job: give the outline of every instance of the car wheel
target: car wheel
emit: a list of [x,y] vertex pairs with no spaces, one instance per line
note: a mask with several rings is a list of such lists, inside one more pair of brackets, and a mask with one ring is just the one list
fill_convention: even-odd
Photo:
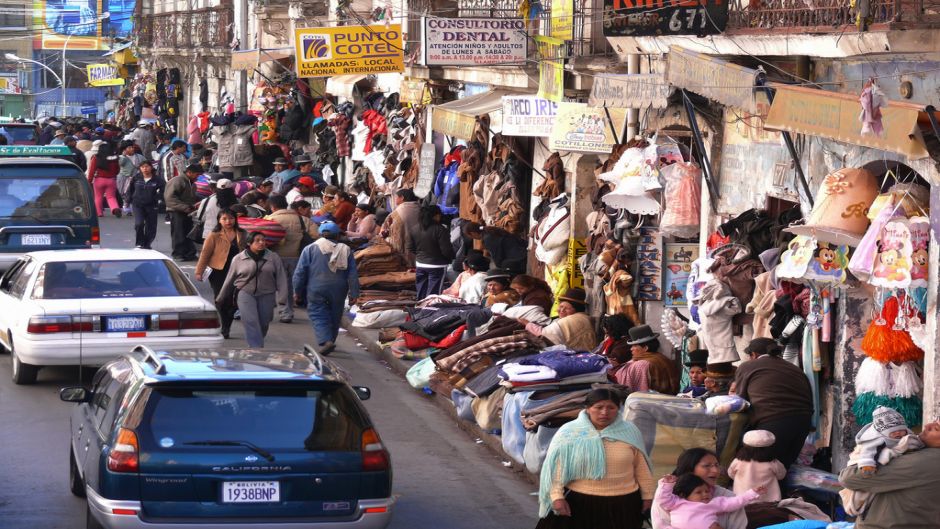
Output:
[[90,506],[86,505],[86,529],[104,529],[102,525],[92,516]]
[[70,490],[72,494],[78,497],[86,497],[85,485],[78,469],[73,450],[70,448],[70,467],[69,480]]
[[20,385],[28,385],[36,383],[39,367],[21,362],[15,352],[15,349],[11,346],[10,352],[12,357],[12,379],[15,384]]

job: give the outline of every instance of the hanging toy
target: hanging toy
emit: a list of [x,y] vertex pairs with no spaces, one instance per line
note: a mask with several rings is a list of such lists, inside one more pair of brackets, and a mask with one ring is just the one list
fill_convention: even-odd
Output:
[[[924,356],[924,351],[913,343],[907,331],[895,329],[895,324],[899,317],[904,320],[920,316],[910,311],[902,312],[899,296],[891,296],[885,302],[879,314],[880,317],[875,319],[869,327],[861,343],[862,351],[869,357],[883,363],[894,362],[921,361]],[[902,299],[908,297],[901,294]]]
[[886,223],[882,231],[874,266],[869,283],[875,286],[887,288],[906,288],[911,285],[912,252],[911,235],[908,225],[907,219],[899,218]]
[[861,135],[874,135],[880,137],[883,135],[884,131],[881,108],[885,103],[885,96],[872,77],[866,83],[859,99],[862,108],[858,119],[862,122]]

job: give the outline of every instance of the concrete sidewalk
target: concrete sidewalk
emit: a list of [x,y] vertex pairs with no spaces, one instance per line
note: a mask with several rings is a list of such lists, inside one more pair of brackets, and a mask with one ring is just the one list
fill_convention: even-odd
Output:
[[[539,476],[528,471],[525,466],[516,462],[503,450],[501,437],[486,432],[475,423],[463,420],[457,417],[456,409],[450,399],[434,393],[429,394],[422,392],[453,419],[457,427],[465,432],[474,439],[478,439],[494,453],[512,473],[534,485],[539,486]],[[399,359],[391,353],[390,348],[384,347],[378,340],[378,331],[374,329],[363,329],[352,326],[349,318],[343,317],[343,328],[371,354],[388,365],[391,370],[402,378],[402,382],[407,385],[405,378],[406,372],[417,362]]]

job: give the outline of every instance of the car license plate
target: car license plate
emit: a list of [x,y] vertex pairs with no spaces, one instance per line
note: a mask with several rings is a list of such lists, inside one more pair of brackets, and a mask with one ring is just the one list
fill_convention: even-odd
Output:
[[280,501],[279,490],[279,482],[273,481],[252,481],[248,482],[224,482],[222,492],[222,503],[271,503]]
[[40,246],[44,245],[46,246],[51,245],[51,234],[21,234],[21,241],[23,245],[32,246]]
[[120,317],[111,317],[105,318],[106,322],[105,330],[108,332],[127,332],[142,331],[146,330],[146,322],[144,316],[122,316]]

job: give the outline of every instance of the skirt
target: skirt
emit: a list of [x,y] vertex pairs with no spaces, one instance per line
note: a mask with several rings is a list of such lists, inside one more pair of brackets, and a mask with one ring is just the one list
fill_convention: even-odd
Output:
[[607,497],[582,494],[567,489],[565,497],[569,504],[572,516],[559,516],[552,512],[538,522],[536,529],[641,529],[643,522],[643,506],[641,494],[639,490],[628,495]]

